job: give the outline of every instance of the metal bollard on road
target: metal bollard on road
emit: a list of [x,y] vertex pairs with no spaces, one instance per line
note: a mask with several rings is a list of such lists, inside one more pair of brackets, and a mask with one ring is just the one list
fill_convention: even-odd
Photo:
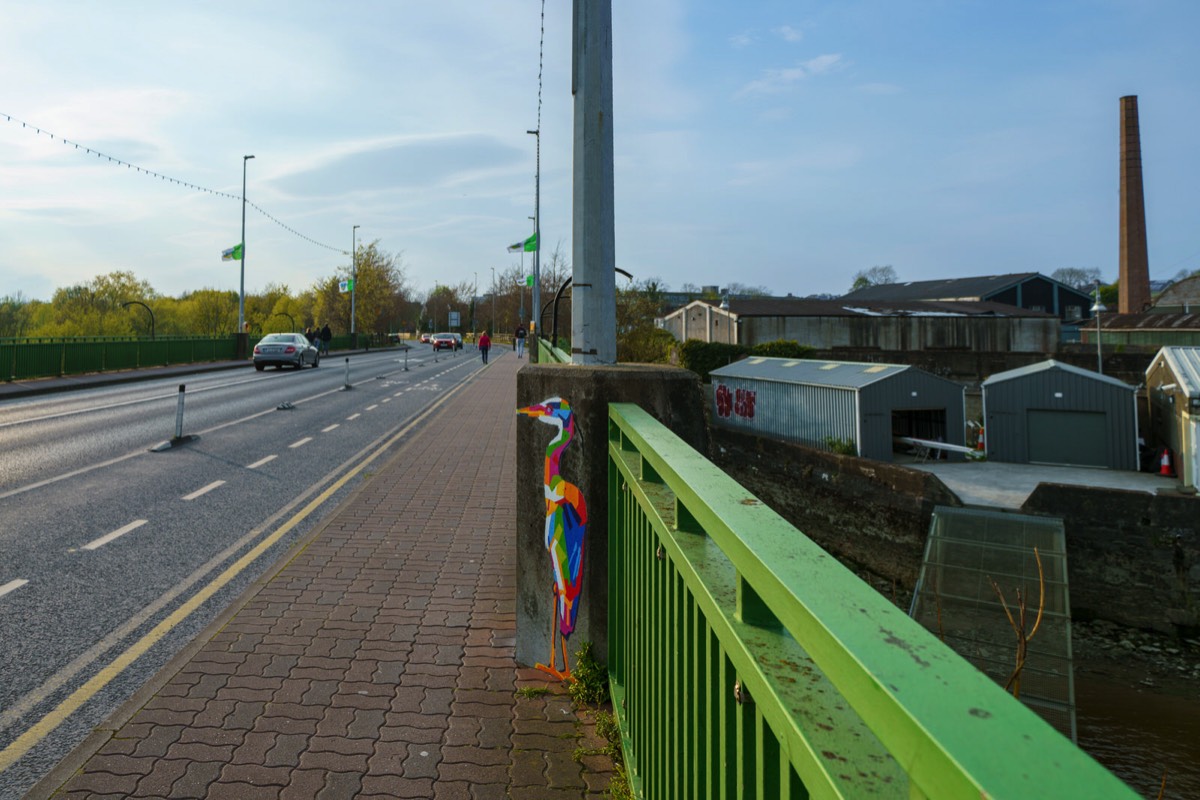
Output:
[[176,419],[175,440],[182,439],[183,431],[184,400],[185,398],[185,385],[181,384],[179,388]]
[[350,382],[350,369],[349,358],[345,357],[345,377],[344,384],[342,388],[343,391],[348,391],[354,388]]
[[183,435],[183,425],[186,384],[179,384],[175,429],[175,434],[169,441],[161,443],[150,449],[154,452],[160,452],[199,439],[199,435]]

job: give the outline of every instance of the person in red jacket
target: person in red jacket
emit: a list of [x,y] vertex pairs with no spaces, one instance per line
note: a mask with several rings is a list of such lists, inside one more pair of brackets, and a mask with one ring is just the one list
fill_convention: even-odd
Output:
[[478,341],[478,349],[480,350],[482,357],[483,364],[488,364],[488,355],[491,344],[491,340],[486,329],[481,335]]

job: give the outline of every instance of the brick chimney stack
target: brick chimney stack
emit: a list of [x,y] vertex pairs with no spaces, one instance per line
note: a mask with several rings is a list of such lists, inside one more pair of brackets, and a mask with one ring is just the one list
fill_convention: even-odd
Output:
[[1120,222],[1119,245],[1119,313],[1139,313],[1150,305],[1150,293],[1146,228],[1137,96],[1120,97],[1121,142],[1120,147]]

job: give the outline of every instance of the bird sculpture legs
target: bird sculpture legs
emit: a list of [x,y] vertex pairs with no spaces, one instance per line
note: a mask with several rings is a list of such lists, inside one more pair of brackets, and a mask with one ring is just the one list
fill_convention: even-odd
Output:
[[[536,663],[536,668],[563,681],[573,681],[568,662],[565,636],[561,637],[558,629],[559,625],[558,601],[559,589],[556,583],[552,583],[552,594],[553,598],[551,622],[551,638],[548,664]],[[563,669],[561,671],[555,667],[557,658],[555,651],[556,637],[561,643]]]

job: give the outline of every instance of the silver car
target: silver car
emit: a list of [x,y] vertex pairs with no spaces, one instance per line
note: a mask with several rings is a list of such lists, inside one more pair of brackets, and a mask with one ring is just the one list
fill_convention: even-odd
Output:
[[298,369],[309,363],[313,368],[319,366],[320,357],[318,348],[301,333],[273,333],[264,337],[253,349],[253,362],[257,371],[263,371],[266,366],[271,365],[281,368],[286,364]]

